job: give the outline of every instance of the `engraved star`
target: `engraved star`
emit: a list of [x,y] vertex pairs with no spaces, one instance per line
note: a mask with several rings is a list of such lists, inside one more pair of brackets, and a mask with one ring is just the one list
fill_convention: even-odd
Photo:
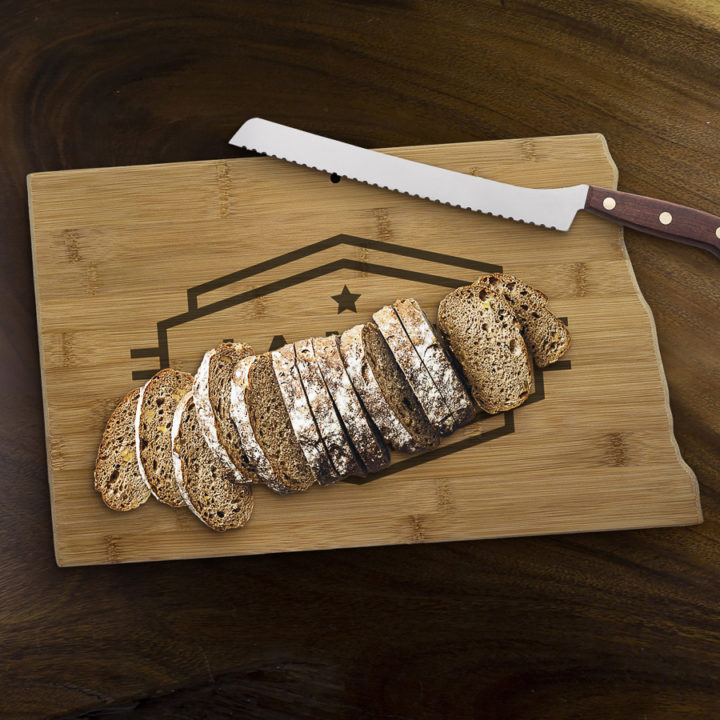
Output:
[[345,285],[341,293],[330,297],[338,303],[338,314],[346,310],[357,312],[355,304],[360,295],[351,292],[346,285]]

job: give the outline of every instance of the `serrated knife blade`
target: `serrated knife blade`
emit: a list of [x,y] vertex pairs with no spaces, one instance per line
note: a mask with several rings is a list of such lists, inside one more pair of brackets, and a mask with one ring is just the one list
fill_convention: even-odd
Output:
[[584,209],[609,220],[658,236],[701,247],[720,257],[720,217],[675,204],[586,184],[550,189],[527,188],[433,166],[359,147],[259,118],[252,118],[244,123],[231,139],[230,144],[276,157],[322,171],[426,199],[509,219],[566,231],[570,228],[578,211]]
[[565,230],[569,229],[577,211],[583,207],[588,189],[587,185],[559,189],[539,190],[516,186],[441,168],[369,150],[258,118],[254,118],[247,121],[230,140],[231,144],[278,157],[292,162],[366,183],[435,201],[519,221]]

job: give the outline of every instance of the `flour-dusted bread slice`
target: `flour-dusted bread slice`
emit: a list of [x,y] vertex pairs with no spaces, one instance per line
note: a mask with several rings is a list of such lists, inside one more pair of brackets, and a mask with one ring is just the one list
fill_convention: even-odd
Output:
[[249,369],[247,390],[245,395],[248,414],[254,434],[272,468],[277,482],[269,487],[277,492],[295,492],[307,490],[315,481],[315,474],[309,464],[297,438],[273,366],[273,362],[269,352],[259,356]]
[[140,388],[136,388],[126,395],[115,408],[106,426],[97,456],[94,474],[94,485],[108,508],[119,511],[128,511],[138,507],[147,501],[151,494],[140,473],[135,446],[135,420],[140,393]]
[[486,288],[502,295],[511,306],[522,328],[522,333],[528,349],[538,367],[545,367],[561,358],[570,347],[571,339],[567,327],[547,307],[547,296],[511,275],[496,273],[478,278],[474,285]]
[[259,481],[277,492],[283,492],[287,489],[278,479],[269,461],[257,439],[250,420],[247,398],[250,370],[257,359],[255,355],[242,358],[234,368],[231,386],[231,416],[239,436],[250,474]]
[[140,472],[153,496],[161,502],[174,507],[183,507],[185,503],[178,490],[174,478],[171,448],[171,437],[172,423],[176,407],[185,394],[192,389],[193,377],[187,373],[168,368],[158,372],[142,388],[135,419],[135,434],[136,450]]
[[296,363],[295,350],[293,344],[288,344],[270,353],[275,373],[295,434],[309,466],[314,474],[317,483],[323,485],[335,482],[339,477],[332,464],[315,421],[302,384]]
[[452,414],[452,431],[466,424],[476,415],[476,409],[472,401],[424,311],[415,299],[397,299],[393,306],[416,351]]
[[436,386],[414,347],[394,308],[390,306],[385,306],[373,314],[373,320],[382,334],[404,376],[418,400],[427,418],[443,436],[450,434],[453,428],[453,420],[451,411]]
[[365,473],[361,465],[339,417],[318,365],[311,338],[294,343],[297,369],[311,410],[319,432],[338,478],[344,478],[351,475],[364,477]]
[[200,426],[194,403],[192,390],[185,395],[176,408],[172,428],[172,452],[175,477],[178,489],[189,509],[204,523],[217,532],[244,526],[249,521],[254,505],[251,484],[234,483],[234,473],[221,463],[206,442]]
[[458,361],[475,400],[481,409],[488,413],[493,414],[511,409],[522,404],[533,390],[533,378],[532,363],[521,334],[521,328],[514,315],[511,307],[502,297],[487,289],[473,285],[460,287],[449,294],[441,301],[438,311],[438,325],[453,354]]
[[193,392],[196,409],[201,429],[208,445],[224,464],[232,469],[236,482],[251,482],[258,479],[250,473],[250,468],[230,413],[230,396],[233,368],[242,358],[253,355],[251,346],[241,343],[224,343],[206,353],[196,374]]
[[369,418],[358,397],[343,364],[338,345],[340,338],[336,334],[326,337],[313,338],[312,342],[318,367],[329,391],[336,409],[350,440],[367,472],[373,473],[386,468],[390,461],[389,451],[382,437]]
[[365,408],[386,442],[393,449],[410,452],[433,447],[439,442],[439,433],[429,421],[378,328],[373,322],[362,325],[357,325],[343,333],[340,339],[340,350],[343,362],[349,377]]

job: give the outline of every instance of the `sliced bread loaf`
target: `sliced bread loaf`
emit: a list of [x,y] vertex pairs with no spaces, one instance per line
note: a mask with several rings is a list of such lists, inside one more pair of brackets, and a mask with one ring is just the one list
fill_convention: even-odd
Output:
[[523,403],[532,391],[534,386],[531,360],[521,334],[520,327],[509,304],[499,295],[484,288],[472,285],[459,287],[441,301],[438,311],[438,325],[454,356],[458,360],[476,403],[487,413],[493,414],[511,409]]
[[296,362],[295,351],[293,344],[288,344],[271,353],[274,370],[293,429],[308,464],[315,476],[316,482],[323,485],[337,481],[338,475],[333,466],[316,424],[301,381]]
[[248,414],[254,434],[270,464],[277,480],[277,484],[268,486],[277,492],[294,492],[307,490],[315,481],[315,475],[307,460],[291,423],[290,416],[273,367],[273,361],[269,352],[259,356],[249,369],[247,390],[245,395]]
[[336,334],[326,337],[313,338],[312,342],[317,364],[331,396],[335,407],[352,444],[367,472],[378,472],[389,465],[390,455],[387,447],[380,434],[369,419],[355,391],[342,362],[338,345],[339,338]]
[[106,426],[97,456],[94,474],[94,485],[105,503],[111,510],[128,511],[138,507],[147,501],[151,494],[140,473],[135,446],[135,419],[140,396],[140,389],[136,388],[126,395],[115,408]]
[[278,479],[269,461],[257,439],[251,423],[248,409],[247,396],[250,371],[257,358],[253,355],[241,359],[237,364],[233,372],[231,387],[231,416],[237,430],[243,450],[247,460],[249,474],[257,478],[261,482],[277,492],[285,492],[285,487]]
[[362,325],[357,325],[343,333],[340,339],[340,350],[343,362],[349,377],[364,406],[386,442],[393,449],[410,452],[433,447],[439,442],[439,432],[429,421],[378,328],[373,322]]
[[241,343],[224,343],[206,353],[196,374],[193,390],[196,409],[203,434],[209,446],[224,464],[233,469],[236,482],[250,482],[257,479],[252,473],[230,413],[230,396],[233,368],[242,358],[254,355],[251,346]]
[[412,389],[429,421],[435,425],[440,435],[444,436],[452,432],[453,424],[452,414],[415,349],[393,306],[385,306],[373,314],[373,320],[382,334],[406,380]]
[[366,474],[360,463],[352,445],[346,434],[320,370],[311,339],[295,342],[296,363],[306,397],[322,440],[338,478],[344,478],[352,475],[361,477]]
[[177,406],[172,425],[172,449],[175,477],[178,489],[190,510],[204,523],[217,532],[244,526],[250,518],[254,504],[251,485],[234,483],[234,473],[220,462],[205,440],[196,411],[192,392],[188,392]]
[[476,409],[472,401],[435,332],[433,327],[420,305],[415,299],[397,299],[393,306],[418,355],[452,414],[452,431],[466,424],[476,415]]
[[157,372],[143,387],[138,404],[135,422],[135,432],[136,450],[140,472],[149,489],[155,498],[164,503],[173,507],[183,507],[185,503],[178,490],[174,478],[171,444],[171,430],[175,409],[184,395],[192,389],[193,377],[187,373],[168,368]]
[[526,345],[538,367],[545,367],[561,358],[570,347],[571,339],[567,327],[547,307],[547,296],[511,275],[497,273],[480,277],[474,284],[479,287],[484,287],[501,295],[511,306],[520,325]]

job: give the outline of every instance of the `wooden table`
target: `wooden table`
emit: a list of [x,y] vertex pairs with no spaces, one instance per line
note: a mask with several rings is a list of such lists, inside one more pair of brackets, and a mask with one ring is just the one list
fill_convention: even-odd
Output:
[[706,523],[690,528],[87,568],[56,568],[52,549],[25,184],[30,171],[217,158],[240,155],[225,143],[241,121],[255,114],[369,147],[587,132],[604,132],[620,171],[620,189],[674,200],[716,213],[720,204],[720,9],[699,0],[427,3],[303,3],[173,2],[58,3],[11,0],[0,7],[0,233],[0,368],[0,716],[29,718],[78,714],[112,705],[114,718],[240,717],[267,718],[710,718],[720,713],[720,529],[717,522],[720,496],[720,265],[710,254],[627,231],[627,244],[641,288],[654,312],[680,448],[699,478]]

